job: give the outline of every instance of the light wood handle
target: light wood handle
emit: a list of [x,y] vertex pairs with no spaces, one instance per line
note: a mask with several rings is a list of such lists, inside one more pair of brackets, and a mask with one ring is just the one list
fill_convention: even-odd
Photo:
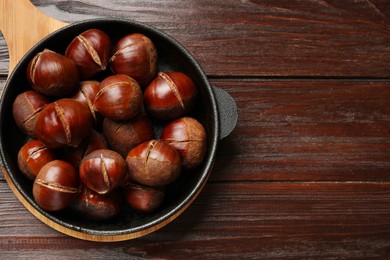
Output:
[[0,0],[0,30],[4,37],[8,47],[10,62],[8,75],[10,75],[16,65],[29,49],[30,49],[43,38],[52,32],[67,25],[67,23],[59,21],[53,18],[48,16],[37,8],[28,0]]

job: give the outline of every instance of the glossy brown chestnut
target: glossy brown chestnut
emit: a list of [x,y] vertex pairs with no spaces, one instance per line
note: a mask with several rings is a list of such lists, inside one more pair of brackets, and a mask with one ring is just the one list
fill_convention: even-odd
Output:
[[165,196],[163,190],[157,188],[151,187],[146,186],[133,183],[129,183],[124,186],[124,190],[125,198],[130,207],[139,212],[144,213],[149,213],[154,211],[159,208],[162,204]]
[[112,46],[110,37],[103,31],[98,29],[90,29],[80,34],[74,38],[65,51],[65,55],[71,59],[75,62],[79,70],[81,79],[85,79],[90,78],[95,75],[99,72],[105,70],[107,66],[111,53]]
[[113,149],[119,153],[124,157],[126,157],[129,151],[136,146],[140,144],[153,138],[154,134],[153,126],[148,116],[144,114],[140,114],[135,117],[125,122],[121,122],[112,120],[106,117],[103,122],[103,131],[108,143]]
[[144,35],[139,33],[135,33],[133,34],[129,34],[120,39],[114,47],[113,54],[109,62],[110,67],[113,72],[117,74],[125,74],[133,78],[142,86],[146,86],[155,76],[157,72],[157,64],[158,56],[156,48],[152,41]]
[[24,133],[33,138],[36,138],[35,127],[38,116],[40,112],[49,102],[46,97],[39,93],[33,90],[28,90],[18,95],[14,101],[12,111],[14,119],[17,125]]
[[124,197],[120,189],[116,189],[112,191],[107,194],[100,194],[90,189],[84,185],[82,185],[81,191],[75,199],[71,205],[71,209],[79,213],[83,217],[93,220],[106,220],[114,217],[120,213],[123,207],[124,201]]
[[103,120],[103,116],[94,109],[93,104],[94,101],[97,94],[100,89],[99,87],[100,83],[99,81],[91,80],[87,80],[85,81],[81,81],[79,84],[79,88],[75,95],[71,97],[73,99],[80,102],[81,103],[87,107],[90,111],[93,117],[94,121],[94,125],[97,127],[101,127],[101,124]]
[[34,181],[33,188],[33,196],[37,204],[42,208],[49,211],[56,211],[61,210],[70,205],[79,192],[79,180],[77,172],[72,165],[64,161],[59,160],[55,160],[46,164],[39,172]]
[[122,156],[116,152],[111,150],[105,149],[99,149],[85,156],[80,165],[79,173],[82,181],[87,187],[91,189],[100,194],[105,194],[113,190],[122,185],[127,173],[126,163]]
[[79,73],[76,65],[72,60],[65,56],[50,50],[46,49],[38,54],[29,62],[27,69],[27,78],[33,89],[44,95],[51,96],[66,96],[72,93],[77,87],[79,80]]
[[196,119],[189,117],[183,117],[171,122],[165,126],[161,134],[161,139],[167,142],[175,148],[179,153],[182,159],[182,164],[184,168],[190,169],[194,168],[200,164],[205,156],[207,144],[206,137],[206,132],[203,126]]
[[117,74],[105,78],[101,83],[99,87],[100,89],[95,98],[93,105],[94,109],[110,119],[120,121],[126,121],[135,116],[141,111],[143,101],[141,88],[137,82],[132,78],[123,74]]
[[41,141],[50,148],[62,148],[70,146],[73,147],[77,147],[91,132],[93,122],[91,112],[84,106],[75,100],[63,98],[49,104],[42,110],[38,117],[35,130],[38,138]]
[[51,149],[47,148],[43,143],[38,140],[30,140],[22,146],[18,153],[17,161],[19,168],[24,175],[30,180],[34,180],[43,166],[49,162],[55,160],[57,157],[56,153]]
[[144,100],[145,106],[149,114],[160,120],[174,120],[188,113],[192,108],[195,102],[197,95],[197,88],[193,81],[185,74],[181,72],[159,72],[157,76],[147,87],[144,94]]
[[128,172],[131,179],[141,184],[149,186],[164,186],[172,182],[180,175],[181,169],[181,159],[179,153],[174,148],[164,141],[152,139],[154,140],[147,141],[141,144],[132,149],[127,155],[126,160],[128,168]]
[[107,149],[108,147],[105,137],[100,133],[94,130],[92,130],[90,135],[77,147],[69,147],[62,150],[62,159],[70,163],[76,168],[78,169],[80,163],[84,157],[86,155],[96,150],[103,149]]

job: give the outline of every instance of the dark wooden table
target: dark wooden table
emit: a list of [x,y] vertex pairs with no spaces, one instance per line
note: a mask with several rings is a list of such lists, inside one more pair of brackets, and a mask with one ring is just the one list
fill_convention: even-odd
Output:
[[[186,211],[174,221],[156,232],[134,240],[111,243],[99,243],[80,240],[62,234],[48,227],[30,214],[14,196],[1,174],[0,179],[0,258],[76,258],[81,256],[86,259],[150,258],[167,259],[269,259],[335,258],[390,259],[390,1],[386,0],[292,0],[235,0],[161,1],[83,0],[73,1],[51,0],[31,0],[37,7],[56,19],[71,22],[98,17],[122,17],[146,23],[164,31],[182,43],[199,61],[212,84],[229,92],[235,98],[239,111],[239,120],[236,128],[230,136],[220,142],[213,172],[202,193]],[[5,41],[0,39],[0,80],[3,88],[7,76],[8,56]]]

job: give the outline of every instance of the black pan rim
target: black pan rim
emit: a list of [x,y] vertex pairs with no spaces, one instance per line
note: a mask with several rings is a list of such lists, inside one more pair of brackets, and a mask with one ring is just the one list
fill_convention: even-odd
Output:
[[[188,50],[173,38],[164,32],[153,27],[133,20],[110,18],[96,18],[72,23],[55,31],[44,38],[31,48],[23,57],[16,66],[10,75],[4,87],[0,104],[0,154],[6,171],[8,172],[13,183],[17,189],[30,205],[45,217],[62,226],[69,229],[91,235],[102,236],[114,236],[130,234],[140,232],[151,228],[168,220],[173,217],[177,217],[178,213],[190,203],[197,195],[203,187],[209,176],[213,165],[219,137],[219,118],[218,109],[213,90],[204,72],[199,64]],[[12,171],[6,159],[6,150],[3,144],[4,137],[6,137],[4,127],[4,114],[10,111],[4,112],[6,108],[6,100],[8,91],[12,87],[12,83],[14,76],[23,63],[27,63],[35,52],[43,47],[47,40],[73,28],[80,26],[94,25],[100,23],[121,23],[151,32],[163,38],[173,44],[184,55],[191,61],[191,65],[201,76],[205,86],[202,86],[207,94],[212,110],[212,117],[213,121],[210,124],[213,131],[211,131],[212,135],[210,139],[212,141],[209,148],[209,155],[199,181],[188,196],[175,207],[167,213],[150,222],[143,225],[122,230],[108,231],[95,230],[80,227],[76,227],[72,224],[66,223],[40,208],[26,193],[18,184],[12,174]]]

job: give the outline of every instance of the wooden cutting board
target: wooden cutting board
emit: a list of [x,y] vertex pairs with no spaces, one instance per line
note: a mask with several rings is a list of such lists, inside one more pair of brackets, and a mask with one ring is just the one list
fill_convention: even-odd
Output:
[[0,30],[4,37],[8,47],[10,61],[8,77],[24,54],[30,49],[39,41],[52,32],[67,25],[67,23],[62,22],[48,16],[37,8],[28,0],[0,0]]

